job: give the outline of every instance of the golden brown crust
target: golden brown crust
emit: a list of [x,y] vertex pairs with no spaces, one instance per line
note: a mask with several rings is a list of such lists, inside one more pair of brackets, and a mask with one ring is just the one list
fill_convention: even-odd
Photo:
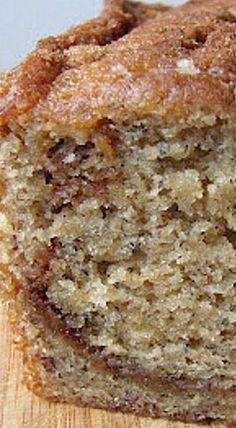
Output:
[[123,11],[123,0],[116,2],[115,8],[112,1],[107,2],[101,17],[84,24],[73,27],[64,33],[57,37],[49,37],[39,42],[36,49],[17,67],[11,73],[0,76],[0,130],[5,128],[17,119],[17,117],[26,112],[36,105],[38,101],[44,99],[50,91],[52,83],[63,70],[64,60],[63,51],[74,45],[104,45],[120,37],[130,29],[134,23],[133,16]]
[[129,2],[122,0],[117,1],[109,0],[105,4],[101,17],[80,25],[74,26],[57,37],[49,37],[38,42],[36,50],[31,53],[21,64],[9,73],[0,75],[0,131],[4,132],[19,116],[29,111],[41,100],[47,96],[56,77],[62,73],[64,69],[68,67],[66,50],[74,46],[87,46],[88,54],[90,54],[89,44],[95,49],[121,37],[135,26],[152,16],[158,11],[167,8],[151,7],[138,4],[129,5]]
[[[45,104],[41,105],[39,112],[47,120],[64,125],[74,127],[84,126],[91,127],[102,118],[107,117],[115,121],[122,121],[124,117],[139,119],[146,116],[151,116],[174,123],[181,118],[185,119],[192,115],[209,115],[222,116],[235,114],[235,98],[233,85],[235,81],[234,59],[236,42],[235,37],[235,23],[222,19],[223,7],[231,6],[233,2],[219,2],[223,6],[218,9],[212,7],[209,1],[203,10],[190,5],[184,8],[165,13],[153,20],[149,21],[119,41],[107,48],[105,56],[101,60],[79,70],[75,68],[67,71],[59,77],[54,88]],[[178,60],[187,59],[193,63],[195,73],[189,73],[178,69]],[[193,38],[196,34],[195,47],[186,46],[185,39]],[[203,35],[201,41],[201,36],[197,34],[198,30]],[[204,30],[206,35],[204,40]]]
[[[235,117],[235,65],[236,33],[235,2],[231,0],[213,0],[206,2],[194,0],[184,6],[159,14],[138,27],[125,37],[105,47],[102,57],[82,66],[71,64],[69,69],[64,69],[64,63],[70,54],[69,47],[83,44],[104,45],[120,37],[135,25],[135,17],[124,11],[122,1],[116,2],[108,1],[101,18],[71,29],[59,37],[46,39],[39,43],[37,49],[18,67],[12,72],[9,78],[3,78],[0,120],[1,127],[8,125],[26,111],[54,124],[73,128],[84,127],[93,127],[101,119],[107,117],[115,121],[122,121],[124,117],[140,118],[152,116],[173,124],[179,119],[186,119],[195,116]],[[124,7],[135,15],[141,17],[145,15],[144,6],[137,5],[132,7],[126,2]],[[190,71],[177,62],[184,59],[189,61]],[[74,53],[80,65],[80,52]],[[31,110],[40,101],[38,108]]]

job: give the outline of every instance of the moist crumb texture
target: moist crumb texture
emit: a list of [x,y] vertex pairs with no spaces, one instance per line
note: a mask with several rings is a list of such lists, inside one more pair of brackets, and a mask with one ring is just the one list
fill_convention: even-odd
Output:
[[36,394],[52,400],[152,416],[194,421],[215,420],[236,421],[236,138],[236,0],[194,0],[181,7],[154,6],[119,0],[106,1],[101,17],[73,28],[63,34],[40,41],[35,50],[17,67],[8,73],[0,75],[0,274],[2,295],[9,303],[9,314],[25,357],[25,381]]

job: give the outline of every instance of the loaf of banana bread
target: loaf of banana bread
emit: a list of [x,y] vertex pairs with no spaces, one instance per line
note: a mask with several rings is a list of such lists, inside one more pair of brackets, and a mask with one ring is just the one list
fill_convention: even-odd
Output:
[[236,0],[193,0],[181,7],[151,6],[124,0],[107,0],[100,18],[72,28],[63,34],[40,41],[34,51],[16,68],[0,76],[0,282],[1,294],[9,303],[9,317],[20,338],[25,361],[26,383],[35,393],[50,400],[153,416],[195,421],[206,420],[236,421],[236,68]]

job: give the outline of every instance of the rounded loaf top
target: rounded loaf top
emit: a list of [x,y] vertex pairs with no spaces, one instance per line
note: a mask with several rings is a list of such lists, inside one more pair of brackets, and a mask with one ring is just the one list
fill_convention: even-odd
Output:
[[146,6],[142,4],[123,1],[107,1],[100,17],[90,22],[72,28],[58,37],[50,37],[38,43],[36,50],[28,56],[22,64],[0,78],[0,125],[3,133],[17,122],[27,122],[35,118],[42,121],[52,128],[58,125],[72,129],[96,127],[97,123],[104,119],[119,123],[152,118],[172,127],[177,123],[213,124],[219,119],[234,120],[236,108],[235,94],[236,70],[236,9],[234,0],[192,0],[183,6],[174,8],[160,6]]

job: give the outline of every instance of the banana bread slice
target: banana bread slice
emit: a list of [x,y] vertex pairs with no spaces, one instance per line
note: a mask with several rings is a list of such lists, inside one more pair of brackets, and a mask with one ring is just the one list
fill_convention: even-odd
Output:
[[0,190],[1,200],[0,223],[0,270],[2,295],[8,300],[10,317],[21,337],[21,347],[25,355],[27,385],[37,394],[51,400],[124,411],[155,417],[162,416],[189,421],[212,420],[236,421],[236,167],[236,15],[235,0],[194,0],[181,7],[151,6],[125,1],[109,0],[99,18],[71,29],[62,35],[42,40],[22,64],[0,77]]

